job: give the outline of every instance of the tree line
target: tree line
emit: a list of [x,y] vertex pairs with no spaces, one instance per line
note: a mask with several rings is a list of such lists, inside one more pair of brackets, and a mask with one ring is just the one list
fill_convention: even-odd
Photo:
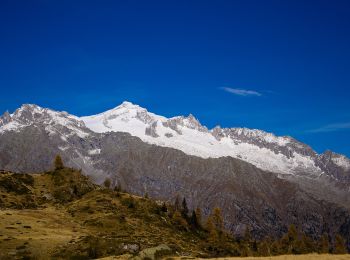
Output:
[[344,254],[348,253],[345,240],[340,234],[336,234],[333,240],[329,235],[325,233],[318,239],[316,240],[304,233],[293,224],[290,225],[286,234],[279,238],[266,237],[265,239],[258,240],[253,238],[250,228],[246,228],[243,236],[235,237],[225,231],[221,209],[217,207],[213,209],[211,213],[206,219],[202,218],[201,210],[198,208],[194,210],[190,211],[187,205],[187,199],[176,196],[175,201],[173,205],[166,205],[164,202],[162,206],[164,212],[167,212],[172,219],[175,226],[183,231],[192,232],[197,232],[207,240],[206,249],[219,256],[229,255],[238,256],[268,256],[288,254],[306,254],[310,253],[329,254]]
[[[163,203],[159,209],[160,212],[166,214],[170,217],[175,228],[179,229],[184,232],[195,232],[206,241],[206,250],[210,251],[212,255],[223,256],[229,255],[234,256],[268,256],[288,254],[306,254],[311,253],[330,254],[344,254],[348,253],[345,240],[340,234],[336,234],[333,240],[326,232],[317,240],[315,240],[303,232],[294,225],[290,225],[286,234],[279,238],[267,237],[263,239],[259,240],[254,239],[248,226],[246,229],[243,236],[235,237],[225,231],[221,209],[217,207],[213,209],[210,215],[204,219],[199,207],[190,211],[185,196],[181,200],[179,196],[176,196],[174,204],[169,204]],[[59,170],[64,168],[61,157],[57,155],[54,161],[54,169]],[[111,180],[107,177],[102,185],[107,189],[111,189]],[[123,190],[120,183],[114,187],[114,191],[119,192]],[[147,192],[144,198],[148,198]]]

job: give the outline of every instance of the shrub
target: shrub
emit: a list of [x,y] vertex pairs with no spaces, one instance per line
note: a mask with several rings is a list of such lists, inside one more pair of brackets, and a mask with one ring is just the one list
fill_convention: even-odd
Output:
[[55,170],[59,170],[64,168],[63,162],[61,157],[60,155],[56,155],[54,162],[54,166]]

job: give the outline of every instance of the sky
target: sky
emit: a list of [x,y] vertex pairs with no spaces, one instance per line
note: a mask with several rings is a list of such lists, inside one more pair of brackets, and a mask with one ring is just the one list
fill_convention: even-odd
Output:
[[320,153],[328,149],[350,156],[350,1],[297,0],[283,1],[262,0],[163,1],[51,0],[0,0],[0,112],[13,111],[24,103],[32,103],[81,116],[95,114],[117,106],[125,100],[138,104],[152,112],[169,117],[191,113],[209,128],[219,125],[223,127],[244,127],[260,129],[280,135],[288,135],[308,144]]

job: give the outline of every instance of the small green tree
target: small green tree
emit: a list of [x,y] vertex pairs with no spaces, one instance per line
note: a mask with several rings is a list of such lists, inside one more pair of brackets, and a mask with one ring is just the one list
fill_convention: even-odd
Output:
[[271,254],[271,250],[270,248],[272,244],[272,241],[267,238],[267,239],[262,240],[258,245],[258,256],[270,256]]
[[104,184],[105,188],[109,189],[111,185],[111,180],[108,178],[106,178],[103,184]]
[[163,202],[161,207],[161,211],[165,213],[165,212],[169,211],[168,210],[167,206],[165,202]]
[[257,250],[256,245],[254,246],[256,247],[252,246],[256,243],[254,243],[251,233],[250,228],[247,226],[244,233],[243,238],[241,241],[241,247],[242,255],[245,256],[252,256],[254,250]]
[[213,222],[212,216],[209,216],[207,220],[206,226],[206,230],[207,230],[209,234],[208,238],[208,242],[211,242],[209,243],[214,244],[218,242],[218,235],[217,231]]
[[180,199],[178,195],[176,195],[174,206],[174,211],[179,211],[180,213],[181,209],[180,204]]
[[315,244],[312,238],[308,236],[304,233],[302,233],[300,239],[296,241],[295,242],[293,250],[294,255],[295,254],[305,254],[315,252]]
[[271,255],[278,255],[286,253],[284,252],[282,247],[281,240],[277,240],[279,239],[272,241],[271,240],[270,249]]
[[335,237],[334,252],[334,254],[346,254],[347,252],[344,238],[340,235],[338,233]]
[[114,186],[114,191],[119,192],[123,191],[122,190],[122,188],[120,183],[119,181],[115,187]]
[[201,210],[198,206],[195,211],[199,227],[200,228],[204,227],[202,225],[202,215]]
[[54,162],[54,166],[55,170],[59,170],[64,168],[63,162],[61,157],[60,155],[56,155]]
[[318,253],[325,254],[329,253],[329,238],[327,234],[326,233],[322,235],[318,242]]
[[297,253],[296,251],[298,239],[298,234],[296,228],[294,224],[291,224],[288,230],[287,234],[285,234],[282,238],[280,242],[281,248],[280,248],[282,253],[285,254],[292,254]]
[[301,238],[302,242],[301,245],[302,243],[303,248],[301,248],[301,252],[305,254],[308,253],[316,252],[316,245],[314,240],[309,236],[304,233],[303,233]]
[[217,208],[214,209],[212,216],[212,220],[217,232],[220,234],[221,234],[224,228],[223,227],[223,220],[221,212],[221,209],[217,207]]
[[196,212],[197,211],[193,210],[191,216],[189,220],[190,225],[195,229],[199,229],[200,227],[200,225],[197,217]]
[[173,221],[174,224],[179,228],[183,230],[188,230],[188,225],[185,219],[184,219],[179,211],[175,211],[175,212],[172,217]]
[[184,219],[188,219],[188,215],[189,211],[187,205],[186,199],[184,198],[183,197],[182,206],[181,213]]

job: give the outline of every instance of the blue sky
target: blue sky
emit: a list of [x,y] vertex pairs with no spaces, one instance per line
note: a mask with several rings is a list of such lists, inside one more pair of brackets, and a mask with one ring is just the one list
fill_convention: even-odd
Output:
[[25,1],[1,0],[0,5],[0,111],[13,111],[23,103],[33,103],[79,115],[90,115],[116,106],[126,99],[159,114],[170,116],[193,113],[205,126],[212,127],[218,124],[225,127],[241,126],[266,130],[281,135],[290,135],[310,145],[319,152],[330,149],[350,157],[350,1],[306,1],[259,1],[242,0],[238,1],[189,1],[74,1],[42,0]]

